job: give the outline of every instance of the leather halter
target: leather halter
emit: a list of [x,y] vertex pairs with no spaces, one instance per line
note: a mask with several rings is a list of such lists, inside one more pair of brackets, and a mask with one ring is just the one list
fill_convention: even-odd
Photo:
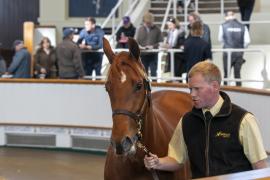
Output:
[[143,81],[143,83],[145,91],[145,96],[143,104],[140,109],[136,112],[132,112],[128,110],[122,109],[117,109],[112,111],[112,116],[119,115],[125,115],[133,119],[136,123],[138,127],[137,128],[137,132],[134,137],[131,138],[133,144],[135,140],[140,140],[142,137],[142,124],[144,119],[143,114],[145,110],[147,104],[150,105],[151,93],[151,87],[150,83],[148,79],[144,78]]

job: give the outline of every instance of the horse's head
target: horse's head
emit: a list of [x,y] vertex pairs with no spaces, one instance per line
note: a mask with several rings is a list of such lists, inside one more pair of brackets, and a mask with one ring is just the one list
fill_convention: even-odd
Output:
[[146,109],[149,104],[150,92],[150,85],[146,74],[143,66],[140,59],[140,51],[139,47],[137,43],[134,39],[130,38],[128,42],[129,48],[129,52],[121,52],[117,54],[113,52],[109,43],[104,37],[103,39],[103,46],[104,52],[108,58],[111,65],[108,73],[107,80],[105,86],[110,98],[113,118],[113,124],[111,140],[111,144],[117,154],[132,154],[136,152],[136,144],[141,136],[141,132],[144,115]]

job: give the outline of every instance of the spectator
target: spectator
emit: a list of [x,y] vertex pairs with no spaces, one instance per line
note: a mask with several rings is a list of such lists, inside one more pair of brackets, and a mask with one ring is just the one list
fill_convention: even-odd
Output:
[[177,10],[180,14],[183,13],[184,5],[184,4],[183,0],[177,0]]
[[188,82],[191,96],[194,103],[193,109],[189,112],[185,114],[179,122],[170,141],[167,156],[159,158],[155,155],[145,156],[144,161],[145,165],[148,169],[152,169],[172,171],[179,169],[185,162],[189,161],[192,177],[192,179],[226,174],[264,168],[268,167],[266,159],[267,155],[265,151],[256,118],[246,110],[231,102],[230,97],[224,92],[220,90],[221,78],[221,73],[217,66],[207,60],[194,65],[188,74],[189,81]]
[[[182,49],[184,48],[185,34],[185,32],[183,28],[179,28],[178,30],[177,25],[178,27],[179,23],[175,18],[171,17],[172,18],[169,18],[167,22],[168,30],[167,42],[166,46],[167,48]],[[183,53],[176,52],[178,53],[174,53],[174,76],[179,77],[181,77],[185,69],[185,65]],[[170,54],[169,52],[167,62],[168,60],[168,69],[170,69]]]
[[133,38],[135,34],[136,29],[133,25],[130,20],[130,17],[128,16],[124,16],[123,19],[123,26],[121,26],[119,30],[118,30],[116,34],[117,46],[115,47],[120,48],[128,48],[128,37],[132,37]]
[[[1,55],[0,53],[0,78],[4,73],[5,75],[6,69],[6,63],[4,59]],[[2,44],[0,42],[0,48]]]
[[207,59],[212,59],[212,55],[210,47],[210,45],[205,41],[201,38],[203,32],[202,28],[203,26],[201,22],[202,21],[196,21],[191,25],[190,35],[187,39],[184,44],[184,56],[186,63],[186,72],[190,72],[189,71],[192,67],[192,66],[200,61],[203,61]]
[[[161,31],[159,27],[153,24],[154,22],[154,18],[152,13],[148,12],[146,12],[143,17],[143,25],[140,26],[137,30],[135,35],[135,39],[136,39],[140,47],[140,48],[144,49],[149,50],[156,48],[158,48],[159,44],[159,43],[163,41],[163,39]],[[150,68],[152,77],[156,77],[157,73],[157,68],[158,54],[155,52],[142,52],[141,55],[141,59],[148,75],[148,69]]]
[[63,41],[58,45],[56,49],[56,53],[58,61],[59,73],[59,77],[63,79],[76,79],[84,77],[84,73],[81,60],[81,53],[79,48],[76,43],[73,42],[73,39],[74,33],[73,29],[68,28],[63,31]]
[[[83,64],[86,75],[91,76],[92,76],[93,70],[97,76],[100,76],[101,74],[102,61],[103,53],[97,52],[95,52],[95,51],[101,49],[103,46],[102,42],[103,43],[102,39],[104,35],[104,31],[100,28],[102,27],[96,25],[96,21],[94,17],[90,17],[86,18],[84,23],[85,27],[80,33],[79,36],[77,43],[82,50],[87,50],[89,51],[82,53]],[[92,50],[94,50],[92,52],[88,50]]]
[[13,48],[15,49],[15,55],[14,55],[11,63],[6,73],[7,74],[11,74],[13,78],[29,78],[31,77],[30,73],[31,73],[30,67],[31,69],[31,56],[30,54],[24,46],[24,42],[21,40],[15,40],[13,44]]
[[191,29],[192,24],[197,21],[200,21],[202,23],[203,27],[203,32],[201,37],[208,43],[209,43],[210,47],[210,49],[212,49],[211,38],[211,34],[209,26],[202,21],[200,15],[198,13],[194,12],[193,12],[189,14],[188,19],[189,23],[188,28]]
[[[244,21],[250,21],[250,18],[254,7],[255,1],[256,0],[237,0],[237,1],[239,8],[241,16],[241,20]],[[249,30],[250,25],[248,24],[250,23],[246,24],[246,25]]]
[[51,42],[49,38],[44,36],[39,44],[39,47],[36,52],[35,57],[35,73],[37,77],[44,78],[57,78],[58,74],[58,68],[57,64],[56,53],[54,48],[51,44]]
[[[223,48],[238,48],[243,49],[241,48],[247,47],[250,42],[249,32],[248,32],[247,28],[236,19],[234,14],[231,10],[226,13],[226,22],[221,25],[219,29],[219,33],[218,37],[219,41],[223,44]],[[243,52],[232,52],[231,55],[231,65],[234,69],[234,77],[237,78],[241,78],[240,72],[241,70],[242,65],[245,61],[243,58]],[[224,52],[223,55],[224,76],[224,78],[228,78],[228,71],[227,66],[228,68],[227,56],[227,52]],[[236,84],[238,86],[242,86],[241,82],[237,81]],[[224,82],[225,86],[226,85],[228,83]]]

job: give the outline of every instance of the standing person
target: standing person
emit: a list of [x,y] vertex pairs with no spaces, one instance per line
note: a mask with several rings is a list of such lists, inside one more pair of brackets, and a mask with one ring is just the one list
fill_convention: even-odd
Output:
[[200,61],[203,61],[207,59],[212,59],[212,55],[209,43],[208,43],[201,38],[201,37],[203,33],[202,27],[202,23],[199,21],[197,21],[192,24],[190,32],[190,35],[187,39],[184,44],[184,56],[186,63],[186,72],[189,72],[193,65]]
[[123,19],[123,26],[121,26],[119,30],[118,30],[116,34],[117,46],[115,47],[120,48],[128,48],[128,37],[132,37],[133,38],[135,34],[136,30],[136,29],[133,25],[130,20],[130,17],[128,16],[124,16]]
[[[0,53],[0,77],[5,74],[6,70],[6,63],[4,59],[1,55]],[[0,42],[0,48],[2,44]],[[1,54],[1,50],[0,52]]]
[[[148,50],[154,49],[158,48],[159,44],[159,43],[163,41],[163,39],[161,31],[159,27],[153,24],[154,22],[154,17],[152,13],[148,12],[146,12],[143,17],[143,25],[140,26],[137,30],[135,35],[135,39],[136,39],[140,47],[140,48]],[[148,75],[148,68],[150,68],[152,77],[156,77],[157,73],[157,69],[158,53],[154,52],[142,52],[141,55],[141,59],[147,73]]]
[[[244,21],[250,21],[250,18],[254,7],[255,1],[256,0],[237,0],[237,1],[239,8],[241,16],[241,20]],[[249,23],[247,24],[246,25],[249,31],[250,24]]]
[[11,77],[16,78],[30,78],[31,76],[31,56],[27,49],[24,46],[24,42],[21,40],[15,40],[13,44],[13,48],[15,49],[15,55],[14,55],[11,63],[5,74],[10,74],[14,75]]
[[95,50],[92,52],[83,52],[82,56],[84,69],[87,76],[92,76],[93,70],[97,76],[100,76],[101,74],[102,61],[103,53],[97,52],[93,52],[96,50],[102,49],[103,45],[103,43],[102,39],[104,35],[104,31],[100,28],[102,27],[96,25],[96,21],[94,17],[90,17],[86,18],[84,23],[85,27],[80,33],[79,36],[77,43],[82,50]]
[[208,61],[202,61],[193,66],[188,75],[189,80],[188,84],[194,105],[193,109],[184,115],[177,126],[169,143],[168,156],[160,158],[153,154],[149,157],[145,156],[144,161],[146,167],[161,170],[174,171],[180,168],[182,164],[189,160],[191,169],[192,178],[198,178],[225,174],[264,168],[268,166],[266,160],[267,156],[263,144],[260,131],[256,119],[253,114],[231,102],[229,97],[225,92],[220,91],[221,77],[220,71],[216,65]]
[[203,27],[203,31],[201,32],[203,32],[201,36],[203,40],[204,39],[208,44],[209,42],[210,48],[211,50],[212,48],[211,37],[211,33],[210,29],[208,25],[204,23],[203,22],[200,16],[197,12],[191,12],[188,16],[189,26],[188,24],[188,29],[191,29],[193,23],[197,21],[200,21],[201,22]]
[[[179,28],[178,30],[177,24],[179,24],[177,20],[175,18],[171,17],[172,18],[169,18],[167,22],[168,30],[167,42],[166,47],[170,49],[172,48],[177,49],[184,49],[185,36],[185,32],[183,28]],[[185,71],[185,65],[184,56],[182,52],[176,52],[178,53],[174,53],[174,76],[177,77],[181,77],[183,72]],[[171,58],[170,54],[169,52],[167,62],[168,60],[168,69],[170,68]]]
[[[232,11],[228,11],[225,18],[226,22],[221,25],[219,29],[219,33],[218,37],[219,41],[223,44],[223,48],[239,48],[241,49],[247,47],[250,42],[250,38],[249,33],[247,29],[247,27],[242,24],[236,19],[234,14]],[[241,78],[240,72],[241,70],[242,65],[245,61],[243,58],[243,52],[232,52],[231,55],[231,65],[234,69],[234,77],[237,78]],[[227,52],[224,52],[223,55],[224,78],[228,77],[227,71],[228,73],[228,65]],[[236,84],[238,86],[242,86],[241,82],[237,81]],[[225,86],[228,82],[224,82]]]
[[73,42],[74,31],[72,29],[68,28],[63,31],[63,41],[58,45],[56,49],[56,53],[58,61],[59,73],[59,78],[66,79],[76,79],[84,77],[84,73],[81,60],[81,52],[79,48],[76,43]]
[[51,42],[49,38],[44,36],[39,44],[39,47],[36,52],[35,57],[35,72],[38,77],[51,78],[57,78],[58,74],[58,68],[57,64],[56,53],[54,48],[51,44]]

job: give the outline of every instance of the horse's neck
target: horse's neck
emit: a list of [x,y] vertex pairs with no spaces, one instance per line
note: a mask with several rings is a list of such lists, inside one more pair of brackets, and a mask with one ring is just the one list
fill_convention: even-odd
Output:
[[157,141],[159,141],[158,136],[159,135],[163,134],[161,126],[159,122],[154,114],[153,109],[151,104],[150,106],[147,110],[145,115],[143,131],[143,142],[145,145],[147,147],[151,149],[155,149],[157,145]]

